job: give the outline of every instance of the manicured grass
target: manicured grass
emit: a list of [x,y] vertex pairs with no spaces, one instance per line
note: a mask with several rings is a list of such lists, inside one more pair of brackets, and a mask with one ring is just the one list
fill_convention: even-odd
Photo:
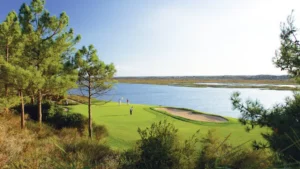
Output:
[[[110,146],[116,149],[122,150],[127,149],[133,147],[135,143],[139,138],[137,131],[138,127],[144,129],[150,126],[153,122],[157,122],[166,119],[175,125],[175,127],[179,129],[179,134],[182,140],[188,139],[198,130],[200,130],[200,137],[206,135],[208,130],[215,129],[217,134],[222,138],[224,138],[231,133],[229,140],[233,145],[238,145],[243,143],[247,141],[257,140],[262,141],[263,139],[260,134],[263,131],[267,131],[267,128],[259,128],[247,133],[242,125],[238,123],[236,119],[231,119],[226,123],[214,123],[206,122],[194,123],[187,120],[171,117],[150,108],[155,106],[133,104],[129,105],[123,104],[120,106],[116,102],[111,102],[104,105],[92,105],[92,113],[93,121],[98,124],[104,125],[108,128],[109,136],[107,142]],[[87,116],[87,105],[83,104],[78,104],[80,105],[68,106],[71,112],[80,113]],[[129,115],[129,110],[132,105],[133,107],[133,115]],[[250,145],[251,141],[247,144]]]

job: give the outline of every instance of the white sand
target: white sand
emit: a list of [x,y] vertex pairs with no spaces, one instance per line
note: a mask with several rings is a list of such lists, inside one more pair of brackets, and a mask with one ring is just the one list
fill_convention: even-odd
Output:
[[192,113],[191,111],[183,110],[172,108],[156,108],[157,110],[164,111],[173,115],[183,117],[187,119],[196,120],[196,121],[209,122],[226,122],[228,121],[224,118],[216,116],[211,115],[199,114]]

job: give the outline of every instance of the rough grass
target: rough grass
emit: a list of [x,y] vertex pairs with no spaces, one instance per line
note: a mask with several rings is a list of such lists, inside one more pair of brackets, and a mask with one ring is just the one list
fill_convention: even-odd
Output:
[[[109,145],[116,149],[122,150],[134,147],[135,141],[139,139],[139,136],[137,132],[137,128],[139,127],[143,129],[150,126],[153,122],[157,122],[166,119],[175,125],[179,130],[179,136],[183,139],[181,140],[187,139],[193,135],[196,131],[200,129],[201,136],[207,133],[207,131],[211,129],[215,129],[218,136],[225,138],[231,132],[231,136],[229,142],[234,145],[238,145],[248,141],[250,141],[249,143],[254,140],[263,141],[263,139],[260,133],[269,129],[263,128],[258,128],[254,130],[249,133],[247,133],[242,125],[238,123],[237,119],[230,118],[230,122],[226,123],[217,123],[203,122],[195,123],[187,120],[183,118],[175,118],[153,110],[151,108],[149,105],[141,105],[133,104],[129,105],[123,104],[120,106],[116,102],[111,102],[104,105],[98,105],[96,104],[92,106],[93,121],[97,124],[105,125],[108,129],[109,135],[107,142]],[[81,113],[87,117],[87,105],[83,104],[79,104],[81,105],[69,106],[71,112]],[[133,114],[132,116],[128,113],[131,106],[133,106]]]
[[43,124],[41,129],[38,123],[27,121],[26,125],[26,129],[20,130],[20,117],[13,114],[0,114],[0,169],[28,168],[32,169],[45,168],[49,169],[66,168],[99,168],[116,169],[118,164],[118,153],[112,150],[98,139],[88,140],[86,135],[82,136],[77,130],[76,128],[65,128],[61,130],[56,130],[44,124]]

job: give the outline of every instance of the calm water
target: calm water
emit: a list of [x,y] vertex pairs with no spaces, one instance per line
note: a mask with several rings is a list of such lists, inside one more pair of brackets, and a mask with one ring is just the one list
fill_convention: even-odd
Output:
[[[180,107],[188,108],[198,110],[204,112],[216,114],[224,116],[235,117],[239,117],[240,113],[232,110],[232,106],[230,101],[230,97],[233,92],[237,91],[241,92],[241,95],[244,100],[248,98],[257,99],[268,108],[277,103],[283,102],[285,98],[294,94],[290,91],[265,90],[255,89],[245,89],[223,88],[201,88],[185,87],[181,87],[158,85],[136,84],[121,84],[116,85],[113,90],[104,96],[98,99],[103,99],[117,101],[123,97],[123,101],[125,104],[127,97],[131,103],[142,104],[158,105]],[[71,90],[70,93],[77,94],[81,93],[77,90]]]

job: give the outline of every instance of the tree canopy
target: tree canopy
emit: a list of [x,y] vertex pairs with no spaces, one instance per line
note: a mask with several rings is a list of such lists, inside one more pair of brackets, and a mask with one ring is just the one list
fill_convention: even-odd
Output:
[[[292,98],[287,98],[285,103],[276,105],[270,109],[266,109],[258,100],[247,100],[243,103],[240,97],[240,93],[236,92],[231,97],[233,108],[241,112],[241,116],[239,120],[242,124],[246,126],[246,130],[250,131],[257,126],[271,128],[273,132],[261,133],[267,142],[267,144],[259,142],[253,142],[253,146],[255,149],[266,148],[270,148],[276,152],[282,159],[295,162],[295,160],[300,160],[300,142],[299,138],[300,134],[300,94],[296,92]],[[296,79],[299,84],[300,82],[300,45],[297,39],[297,33],[298,29],[294,26],[294,21],[293,14],[287,17],[287,22],[281,24],[281,35],[280,33],[281,45],[277,51],[273,61],[276,66],[282,70],[286,70],[291,77]]]
[[103,93],[111,88],[113,84],[112,79],[116,71],[113,64],[106,65],[105,63],[99,60],[96,51],[91,44],[88,49],[84,47],[77,51],[75,46],[81,39],[80,35],[76,35],[74,31],[69,25],[69,17],[64,11],[58,16],[50,14],[45,8],[45,0],[32,0],[29,4],[23,3],[18,13],[14,11],[9,13],[4,22],[0,23],[0,83],[0,107],[5,109],[8,113],[9,108],[21,104],[22,110],[22,127],[24,127],[24,104],[28,103],[24,101],[24,97],[31,97],[31,104],[38,104],[38,120],[41,125],[42,121],[42,102],[47,98],[62,96],[70,89],[77,87],[77,81],[80,87],[87,85],[86,80],[88,76],[90,90],[89,97],[95,96]]

